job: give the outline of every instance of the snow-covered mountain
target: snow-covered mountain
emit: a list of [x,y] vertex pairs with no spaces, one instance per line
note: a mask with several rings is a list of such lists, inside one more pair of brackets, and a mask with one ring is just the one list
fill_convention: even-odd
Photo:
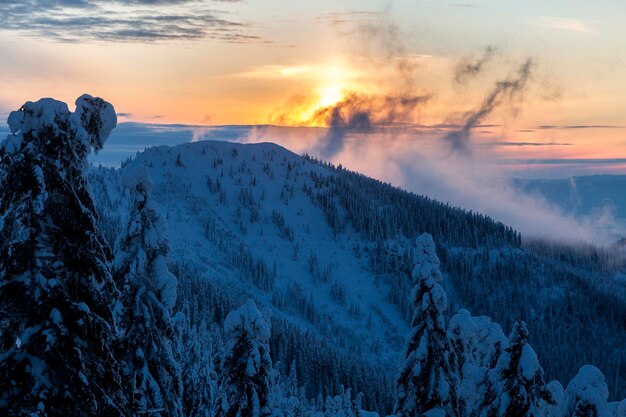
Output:
[[[622,345],[626,334],[626,283],[615,279],[621,267],[612,253],[589,246],[568,247],[539,242],[523,245],[519,233],[482,215],[454,208],[354,173],[301,156],[271,143],[247,144],[207,141],[149,148],[135,158],[149,170],[154,185],[153,200],[168,221],[173,270],[179,277],[179,305],[214,322],[222,322],[226,313],[250,298],[273,311],[271,353],[285,374],[296,355],[299,367],[308,369],[297,373],[311,398],[344,385],[365,393],[365,407],[384,412],[390,411],[393,379],[408,328],[412,241],[424,231],[433,235],[437,245],[453,314],[463,306],[475,315],[486,314],[509,330],[518,316],[529,322],[530,338],[549,379],[570,380],[582,364],[592,363],[605,373],[612,393],[621,399],[626,393]],[[125,204],[119,171],[103,167],[93,169],[90,180],[107,239],[114,242]]]

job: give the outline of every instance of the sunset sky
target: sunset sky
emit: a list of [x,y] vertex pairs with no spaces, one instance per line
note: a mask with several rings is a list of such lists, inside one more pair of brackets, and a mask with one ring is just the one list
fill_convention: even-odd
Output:
[[[114,103],[122,121],[203,125],[242,124],[327,125],[325,117],[315,117],[319,110],[337,104],[351,94],[375,100],[408,95],[426,98],[423,103],[391,121],[395,124],[417,124],[443,132],[465,122],[468,113],[478,110],[499,81],[513,80],[523,62],[532,62],[529,78],[520,93],[502,98],[472,132],[477,140],[503,149],[494,152],[510,158],[626,158],[626,47],[626,3],[618,0],[588,1],[527,1],[493,0],[471,1],[403,0],[386,2],[365,0],[330,1],[256,0],[195,1],[131,0],[105,1],[67,0],[0,0],[0,117],[27,101],[48,95],[71,103],[85,91]],[[459,72],[464,67],[474,71]]]

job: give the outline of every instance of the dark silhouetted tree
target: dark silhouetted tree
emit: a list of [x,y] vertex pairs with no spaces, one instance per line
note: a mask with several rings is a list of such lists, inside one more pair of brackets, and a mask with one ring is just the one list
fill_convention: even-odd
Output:
[[110,248],[95,226],[96,214],[86,183],[87,157],[92,148],[98,151],[117,123],[114,108],[102,99],[84,95],[76,99],[76,110],[72,114],[65,103],[50,99],[28,102],[10,115],[8,120],[11,133],[0,147],[0,283],[0,408],[2,416],[122,416],[125,403],[117,362],[110,343],[115,333],[112,309],[119,296],[110,272]]

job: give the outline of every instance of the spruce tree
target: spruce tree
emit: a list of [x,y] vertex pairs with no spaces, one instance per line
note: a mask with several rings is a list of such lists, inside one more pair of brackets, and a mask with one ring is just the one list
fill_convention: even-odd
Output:
[[184,415],[190,417],[211,417],[215,415],[214,406],[217,395],[217,380],[215,363],[218,356],[215,351],[221,340],[216,331],[204,319],[200,319],[198,323],[192,323],[189,319],[190,315],[179,312],[172,319],[177,333],[174,347],[175,355],[182,369],[183,397],[183,407]]
[[131,415],[149,415],[157,417],[182,417],[182,389],[181,370],[173,355],[172,340],[174,333],[171,321],[171,313],[176,301],[177,280],[169,271],[166,263],[169,256],[169,246],[166,235],[166,224],[164,219],[153,207],[150,198],[152,185],[147,168],[137,163],[131,163],[123,169],[123,187],[130,193],[130,207],[128,219],[121,232],[116,246],[114,275],[118,284],[123,290],[120,324],[122,333],[121,350],[126,353],[123,371],[128,384]]
[[467,414],[471,415],[481,403],[484,393],[480,391],[485,388],[489,370],[495,366],[496,362],[503,350],[508,344],[508,340],[498,324],[492,322],[489,318],[484,316],[472,317],[466,309],[461,309],[450,320],[448,328],[448,336],[449,342],[455,353],[453,357],[455,360],[454,369],[459,377],[460,383],[458,393],[459,398]]
[[119,367],[110,343],[115,333],[112,309],[119,295],[110,272],[111,250],[96,226],[96,211],[86,183],[87,157],[91,150],[98,151],[117,123],[114,108],[102,99],[84,95],[76,99],[76,111],[71,113],[66,104],[52,99],[27,102],[17,111],[11,113],[8,120],[11,133],[0,145],[0,297],[0,414],[4,416],[122,416],[125,402],[120,380]]
[[350,389],[345,390],[343,386],[340,386],[339,393],[334,396],[328,396],[324,404],[324,417],[360,417],[361,411],[360,411],[362,399],[362,395],[360,394],[355,398],[353,398]]
[[607,408],[608,388],[604,376],[600,370],[590,365],[586,365],[581,367],[578,373],[568,385],[565,391],[562,406],[562,417],[604,417],[610,414]]
[[[273,390],[274,410],[274,414],[284,417],[301,417],[303,413],[304,398],[302,398],[302,393],[298,383],[296,372],[296,361],[293,360],[289,369],[289,373],[281,384],[274,384]],[[280,372],[277,365],[275,368],[275,374],[279,376]]]
[[249,300],[242,306],[228,315],[224,324],[226,334],[229,339],[226,353],[222,363],[220,379],[221,403],[217,410],[217,417],[263,417],[272,414],[273,403],[272,399],[273,369],[269,351],[270,325],[258,310],[254,301]]
[[439,260],[435,251],[435,246],[431,236],[427,234],[423,234],[417,238],[414,253],[415,265],[412,274],[415,286],[412,292],[413,307],[412,328],[404,354],[400,372],[396,382],[396,393],[395,414],[402,417],[431,416],[458,416],[462,414],[457,395],[458,379],[453,371],[451,364],[452,350],[448,343],[444,314],[447,307],[447,298],[442,286],[443,279],[439,267]]
[[481,409],[481,415],[485,417],[539,417],[544,403],[553,404],[554,400],[550,391],[544,381],[543,370],[534,351],[527,343],[528,332],[525,321],[517,320],[509,339],[509,345],[499,358],[495,368],[490,371],[488,386],[486,390]]

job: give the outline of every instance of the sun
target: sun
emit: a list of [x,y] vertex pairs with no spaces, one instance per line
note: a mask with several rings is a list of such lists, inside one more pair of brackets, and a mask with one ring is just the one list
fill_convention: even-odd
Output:
[[306,68],[306,72],[311,74],[310,80],[311,84],[308,94],[288,103],[285,113],[281,115],[281,122],[286,124],[299,126],[320,127],[326,126],[327,122],[320,114],[324,113],[323,110],[333,107],[345,100],[348,93],[358,88],[358,78],[360,73],[344,65],[337,64],[316,67],[312,66],[302,67]]
[[325,126],[325,121],[316,117],[321,110],[330,107],[334,106],[341,102],[344,98],[347,85],[342,83],[335,83],[331,84],[325,84],[313,89],[311,94],[306,102],[292,108],[288,110],[289,114],[289,119],[293,124],[301,126],[318,127]]
[[336,104],[341,101],[344,97],[344,92],[347,87],[343,84],[330,84],[318,88],[318,94],[319,98],[317,102],[314,107],[317,109],[332,106]]

